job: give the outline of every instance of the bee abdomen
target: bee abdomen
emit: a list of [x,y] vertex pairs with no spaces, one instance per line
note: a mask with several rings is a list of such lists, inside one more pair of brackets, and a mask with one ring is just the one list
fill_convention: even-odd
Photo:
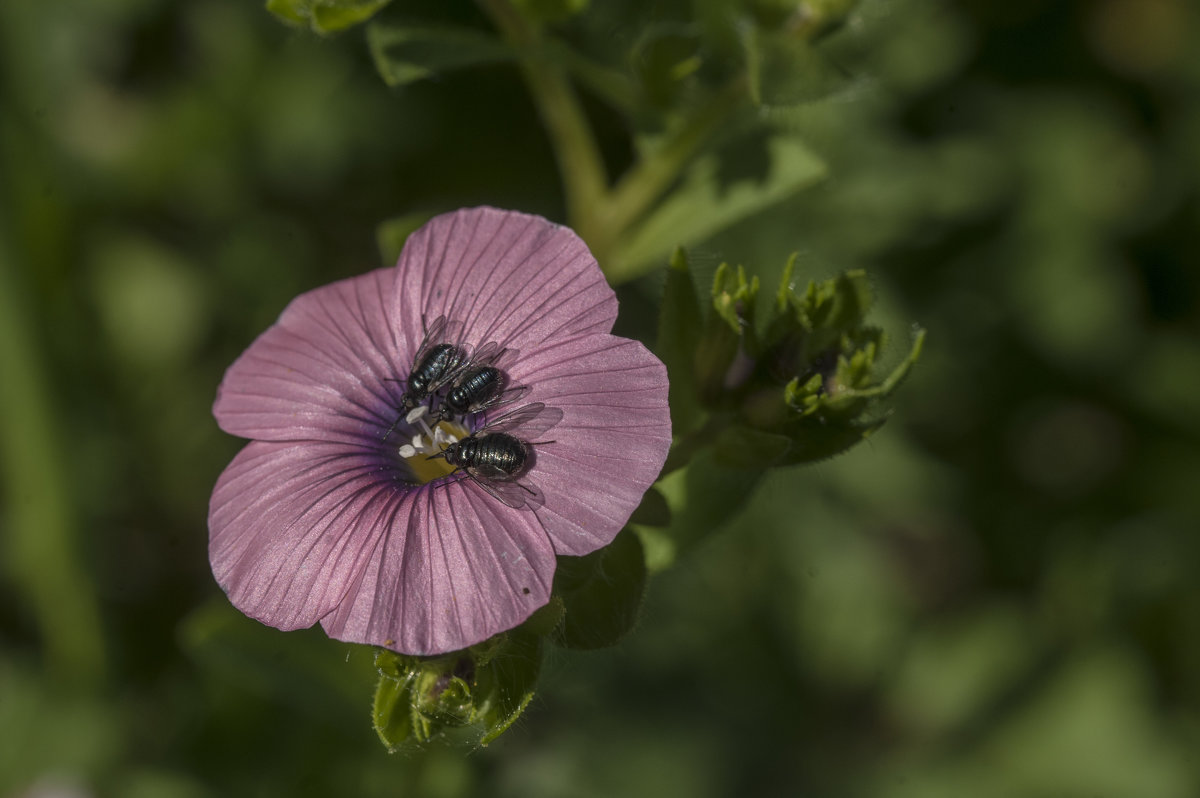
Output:
[[505,376],[501,370],[493,366],[484,366],[472,370],[446,395],[445,404],[456,414],[465,414],[480,406],[485,404],[498,395],[504,384]]
[[523,441],[505,433],[493,433],[480,437],[469,437],[446,449],[445,459],[455,466],[472,469],[484,476],[495,479],[511,479],[521,474],[528,461],[528,447]]
[[455,367],[463,358],[462,350],[451,344],[444,343],[434,346],[424,358],[414,368],[408,380],[408,392],[422,398],[428,391],[429,386],[441,379]]

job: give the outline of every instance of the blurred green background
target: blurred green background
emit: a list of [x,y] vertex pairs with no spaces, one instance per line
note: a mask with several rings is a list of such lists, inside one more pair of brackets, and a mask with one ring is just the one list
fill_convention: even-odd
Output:
[[[618,649],[550,654],[536,703],[511,731],[487,749],[453,746],[387,755],[370,728],[371,654],[309,632],[282,634],[232,611],[207,569],[205,517],[211,484],[242,443],[218,431],[208,411],[223,370],[298,292],[381,264],[375,228],[388,217],[486,203],[565,218],[557,168],[520,77],[510,65],[476,67],[392,91],[376,74],[359,28],[327,39],[282,26],[257,4],[230,0],[63,0],[0,4],[0,416],[3,465],[0,545],[0,796],[485,795],[514,796],[982,796],[1180,798],[1200,794],[1200,314],[1200,11],[1188,0],[871,1],[828,41],[853,87],[832,101],[763,111],[800,135],[828,163],[826,178],[690,248],[703,276],[723,260],[749,265],[769,285],[791,251],[805,280],[868,267],[898,359],[911,322],[930,330],[924,355],[881,432],[845,456],[816,466],[770,473],[743,514],[689,548],[651,583],[641,624]],[[651,330],[659,283],[653,276],[621,288],[623,330]],[[622,120],[593,97],[587,106],[614,170],[632,157]],[[633,3],[594,8],[615,43],[632,37]],[[767,176],[773,164],[751,146],[725,155],[743,174]]]

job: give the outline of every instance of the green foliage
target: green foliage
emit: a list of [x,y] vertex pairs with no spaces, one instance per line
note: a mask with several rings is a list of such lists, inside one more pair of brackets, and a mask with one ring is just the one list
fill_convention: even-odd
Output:
[[655,351],[668,370],[669,386],[668,396],[671,413],[672,428],[675,435],[687,434],[702,420],[698,387],[696,382],[697,358],[695,331],[701,328],[702,322],[696,290],[685,251],[677,249],[672,256],[667,270],[664,290],[658,322],[658,333]]
[[594,649],[616,645],[636,624],[645,589],[646,567],[643,547],[637,535],[627,528],[607,547],[581,557],[560,557],[555,577],[554,594],[562,599],[565,613],[554,634],[553,640],[563,647],[577,649]]
[[514,723],[531,701],[541,662],[541,637],[516,629],[462,652],[427,658],[402,655],[385,649],[377,650],[375,662],[379,675],[373,709],[374,726],[379,738],[390,751],[396,751],[408,741],[423,745],[442,736],[450,730],[476,727],[480,728],[479,744],[485,746],[497,738]]
[[[788,259],[769,317],[760,324],[757,319],[759,279],[721,263],[714,275],[709,312],[703,322],[687,302],[694,301],[687,259],[680,250],[672,259],[659,326],[659,349],[673,378],[673,405],[684,424],[676,428],[676,444],[667,465],[667,472],[685,466],[701,447],[712,446],[715,462],[727,468],[758,470],[826,459],[842,452],[880,428],[884,418],[876,412],[879,401],[892,395],[920,356],[925,331],[917,329],[908,355],[886,375],[879,376],[878,363],[886,341],[883,331],[866,323],[873,299],[864,271],[854,270],[827,281],[809,283],[802,293],[792,284],[796,255]],[[736,505],[740,498],[729,495],[728,502]]]
[[651,264],[658,265],[678,246],[686,246],[702,241],[755,214],[761,212],[818,183],[827,175],[826,163],[802,142],[793,137],[771,137],[767,146],[767,159],[770,167],[765,180],[742,179],[728,186],[723,183],[719,158],[716,154],[705,155],[690,166],[678,187],[635,227],[611,256],[608,271],[618,279],[646,271]]
[[288,23],[308,26],[315,32],[323,34],[336,32],[348,27],[364,22],[388,4],[392,0],[267,0],[266,9]]
[[589,5],[589,0],[514,0],[513,4],[522,13],[534,21],[542,23],[551,22],[562,22],[585,11]]
[[464,28],[407,26],[374,22],[368,28],[368,45],[376,66],[388,86],[398,86],[439,76],[445,72],[467,67],[510,60],[513,56],[511,48],[487,33]]
[[[821,167],[821,176],[722,224],[665,223],[621,273],[621,333],[647,336],[681,281],[650,277],[682,242],[701,327],[718,263],[745,264],[761,280],[754,335],[771,341],[778,273],[795,250],[792,330],[810,280],[836,298],[838,276],[853,267],[869,273],[870,314],[861,337],[826,336],[849,354],[839,383],[888,389],[916,319],[932,336],[879,435],[809,469],[773,467],[846,446],[862,434],[809,416],[780,459],[765,419],[821,393],[826,381],[789,373],[765,391],[727,396],[676,430],[705,440],[632,519],[654,576],[638,626],[615,649],[548,654],[534,701],[492,746],[478,739],[516,714],[529,691],[511,690],[487,720],[437,737],[467,746],[404,744],[390,757],[368,721],[373,651],[333,643],[318,629],[283,634],[236,614],[205,566],[204,518],[213,481],[240,445],[212,425],[211,394],[226,367],[299,291],[372,268],[403,236],[402,224],[372,236],[385,215],[486,202],[568,218],[553,152],[521,75],[504,61],[386,90],[357,37],[297,35],[252,2],[0,3],[0,409],[3,457],[0,652],[0,794],[79,793],[130,796],[517,796],[607,795],[1132,796],[1183,798],[1200,793],[1197,613],[1200,347],[1195,237],[1200,149],[1198,9],[1183,0],[1063,4],[861,0],[844,18],[836,0],[795,4],[828,25],[797,33],[816,78],[846,76],[809,100],[764,44],[795,21],[787,2],[600,2],[541,30],[540,71],[564,70],[580,93],[613,189],[648,157],[682,153],[607,246],[622,253],[706,157],[714,204],[777,180],[779,142],[797,142]],[[377,22],[489,32],[479,3],[392,4]],[[632,56],[653,31],[687,33],[688,47],[665,46],[642,77]],[[564,617],[558,598],[526,631],[545,638]],[[675,380],[689,335],[678,327],[663,354]],[[749,45],[763,51],[758,106],[749,95]],[[410,712],[385,718],[389,736],[414,725]]]

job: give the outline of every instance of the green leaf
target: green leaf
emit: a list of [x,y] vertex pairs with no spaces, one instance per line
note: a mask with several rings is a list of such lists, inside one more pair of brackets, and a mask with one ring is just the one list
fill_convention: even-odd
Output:
[[642,502],[629,519],[629,523],[643,526],[664,527],[670,524],[670,510],[665,498],[656,488],[651,487],[644,496]]
[[511,60],[514,56],[513,51],[505,44],[489,34],[471,29],[448,27],[418,27],[387,25],[376,22],[367,28],[369,48],[377,68],[386,83],[393,87],[425,79],[446,71],[482,64]]
[[757,105],[775,108],[814,102],[830,96],[844,89],[851,81],[850,76],[836,65],[817,47],[788,30],[768,31],[758,27],[748,27],[742,40],[747,68],[747,77],[751,99]]
[[635,274],[648,263],[659,262],[677,247],[697,244],[735,223],[775,204],[816,183],[824,177],[827,170],[824,162],[803,144],[794,138],[775,136],[767,144],[771,166],[767,178],[761,182],[743,181],[722,188],[719,159],[714,153],[703,156],[689,169],[679,186],[649,214],[645,221],[623,240],[613,256],[610,271],[615,274]]
[[667,476],[660,483],[672,509],[672,523],[667,532],[668,537],[678,545],[677,553],[681,555],[703,537],[716,531],[740,512],[752,496],[755,488],[768,468],[730,468],[719,463],[712,447],[706,447],[697,453],[686,467]]
[[286,22],[301,25],[307,25],[310,19],[312,0],[267,0],[266,6],[267,10]]
[[554,593],[563,597],[566,613],[555,637],[555,642],[567,648],[594,649],[615,645],[636,623],[644,592],[646,576],[645,558],[639,536],[625,528],[609,546],[582,557],[560,557],[555,579]]
[[589,0],[512,0],[513,5],[530,20],[536,23],[548,23],[561,22],[581,13],[589,7]]
[[735,425],[724,429],[718,434],[713,445],[713,455],[716,462],[723,466],[739,469],[763,469],[771,466],[782,460],[791,447],[791,440],[785,435],[768,432],[741,425]]
[[702,65],[699,36],[691,27],[681,24],[651,26],[644,30],[628,56],[643,95],[651,106],[663,110],[671,107]]
[[315,32],[323,34],[335,32],[365,21],[389,3],[391,0],[267,0],[266,9],[288,23],[310,26]]
[[883,425],[884,418],[861,423],[827,423],[817,419],[807,419],[791,426],[787,434],[791,441],[791,446],[777,464],[782,466],[821,461],[842,453],[863,440]]
[[669,262],[660,313],[656,353],[666,365],[669,379],[668,396],[673,434],[680,437],[698,426],[704,414],[699,405],[695,371],[696,355],[703,329],[702,319],[695,286],[686,255],[682,249],[676,249]]

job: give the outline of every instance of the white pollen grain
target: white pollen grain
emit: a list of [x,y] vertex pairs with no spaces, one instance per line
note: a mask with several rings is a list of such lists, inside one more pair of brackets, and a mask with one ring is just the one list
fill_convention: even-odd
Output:
[[428,411],[428,407],[424,405],[419,405],[411,410],[409,412],[406,416],[406,420],[410,425],[424,416]]
[[399,455],[404,458],[410,458],[416,455],[417,450],[411,445],[406,444],[399,447]]

